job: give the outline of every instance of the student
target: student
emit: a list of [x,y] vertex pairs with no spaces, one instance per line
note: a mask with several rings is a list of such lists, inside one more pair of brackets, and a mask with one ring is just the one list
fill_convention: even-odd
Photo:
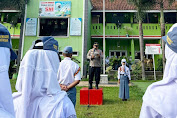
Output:
[[118,83],[120,84],[119,91],[119,98],[123,99],[121,100],[123,101],[127,101],[128,98],[129,100],[129,83],[131,79],[130,75],[130,71],[128,67],[126,65],[126,59],[122,59],[121,64],[122,62],[122,66],[118,68]]
[[170,28],[170,29],[167,34],[168,35],[161,38],[166,42],[165,50],[166,64],[164,73],[163,80],[154,83],[149,86],[146,91],[143,97],[143,102],[140,115],[140,118],[177,118],[177,23]]
[[75,86],[80,83],[81,77],[80,72],[80,68],[78,64],[71,60],[73,51],[72,52],[72,47],[68,46],[66,46],[63,51],[63,56],[65,57],[64,60],[61,61],[58,72],[58,80],[62,90],[66,91],[68,95],[68,96],[71,100],[75,107],[76,103],[76,90]]
[[33,48],[31,50],[27,51],[21,63],[17,80],[16,84],[16,88],[17,92],[13,94],[14,104],[16,116],[16,118],[74,118],[76,117],[76,113],[74,107],[72,103],[68,97],[66,92],[62,91],[61,90],[60,86],[58,84],[57,77],[57,73],[59,65],[59,61],[57,51],[58,53],[58,42],[52,37],[45,37],[35,41],[31,48]]
[[9,32],[5,26],[3,26],[0,22],[0,118],[15,118],[14,108],[12,96],[12,92],[10,83],[9,78],[8,71],[10,63],[10,60],[15,60],[17,57],[17,55],[13,52],[11,42],[11,36]]

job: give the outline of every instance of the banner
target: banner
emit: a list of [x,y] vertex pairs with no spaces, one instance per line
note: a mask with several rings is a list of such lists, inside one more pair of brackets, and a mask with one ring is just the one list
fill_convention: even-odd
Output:
[[146,44],[145,54],[162,54],[161,45],[159,44]]
[[61,17],[70,17],[71,13],[71,1],[42,1],[40,2],[39,11],[39,16],[43,16],[56,17],[54,16]]
[[28,36],[36,36],[37,22],[37,18],[27,18],[26,21],[26,26],[25,35]]
[[81,29],[82,25],[82,18],[71,18],[70,25],[70,35],[79,36],[81,35],[81,33],[82,27]]

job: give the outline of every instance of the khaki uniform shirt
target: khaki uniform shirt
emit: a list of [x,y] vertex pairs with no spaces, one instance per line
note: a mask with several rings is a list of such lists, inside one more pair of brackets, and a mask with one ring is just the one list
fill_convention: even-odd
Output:
[[[97,49],[97,50],[93,48],[89,50],[87,56],[87,57],[90,61],[90,66],[93,67],[101,67],[101,62],[103,55],[101,50],[99,49]],[[94,55],[94,57],[92,60],[91,56]],[[101,56],[98,56],[99,55]]]

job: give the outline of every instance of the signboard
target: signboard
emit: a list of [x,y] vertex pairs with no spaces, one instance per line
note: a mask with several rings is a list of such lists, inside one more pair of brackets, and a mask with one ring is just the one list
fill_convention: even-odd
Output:
[[162,54],[161,45],[159,44],[146,44],[145,54]]
[[54,16],[61,17],[69,17],[71,14],[71,1],[42,1],[40,2],[39,11],[39,16],[47,16],[56,17]]
[[82,18],[71,18],[70,25],[70,35],[79,36],[81,35],[82,25]]
[[37,18],[27,18],[26,21],[26,26],[25,35],[28,36],[36,36],[37,22]]

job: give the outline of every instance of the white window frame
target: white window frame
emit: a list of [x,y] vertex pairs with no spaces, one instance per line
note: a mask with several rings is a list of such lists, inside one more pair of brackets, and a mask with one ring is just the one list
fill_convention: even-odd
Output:
[[45,18],[48,19],[46,18],[51,19],[59,19],[66,18],[67,19],[68,18],[68,30],[67,28],[68,32],[67,30],[67,36],[53,36],[51,37],[58,38],[68,38],[70,34],[70,29],[69,31],[70,27],[70,17],[42,17],[38,17],[38,24],[37,37],[41,38],[42,37],[49,37],[47,36],[39,36],[40,28],[40,20],[41,18]]
[[116,52],[120,52],[120,56],[122,56],[122,52],[125,52],[125,56],[127,57],[127,50],[109,50],[109,57],[111,57],[111,52],[114,52],[114,56],[116,56]]

